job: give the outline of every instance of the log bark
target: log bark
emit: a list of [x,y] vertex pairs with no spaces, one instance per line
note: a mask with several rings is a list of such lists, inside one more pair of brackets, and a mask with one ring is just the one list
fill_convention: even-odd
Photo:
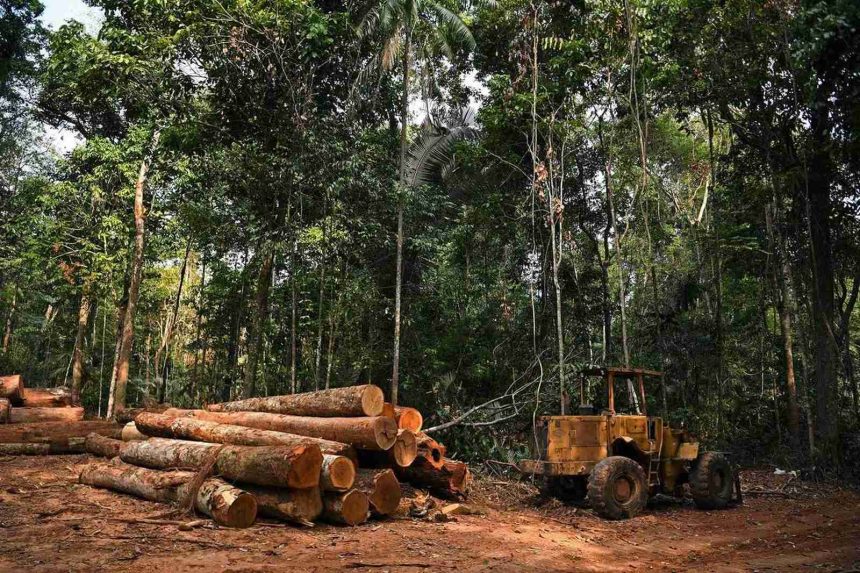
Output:
[[379,416],[375,417],[356,417],[352,418],[295,416],[257,412],[211,412],[200,410],[169,410],[164,413],[170,415],[175,414],[196,419],[294,434],[348,444],[358,448],[366,449],[387,450],[394,445],[397,435],[396,423],[392,419]]
[[362,467],[372,468],[407,467],[413,463],[418,454],[416,435],[412,431],[404,429],[399,429],[397,438],[393,447],[386,451],[372,450],[359,450],[359,462]]
[[400,485],[394,472],[390,469],[359,469],[356,476],[355,489],[366,494],[372,511],[376,515],[388,515],[396,511],[399,505],[401,494]]
[[328,493],[323,496],[323,510],[322,517],[326,520],[335,523],[354,526],[363,523],[367,520],[369,513],[369,501],[367,495],[360,491],[354,489],[344,493]]
[[124,441],[132,441],[145,440],[149,438],[149,436],[144,434],[137,429],[136,423],[132,421],[124,425],[121,432],[121,439]]
[[136,416],[144,412],[151,413],[163,413],[168,410],[173,409],[172,405],[168,404],[158,404],[150,407],[132,408],[125,409],[117,413],[115,417],[116,422],[126,424],[135,420]]
[[62,421],[71,422],[75,422],[83,420],[84,414],[84,408],[80,407],[63,407],[59,408],[49,407],[12,407],[10,413],[10,423],[58,422]]
[[108,437],[117,438],[121,436],[122,426],[106,421],[80,421],[76,422],[56,422],[21,424],[11,424],[0,427],[0,443],[16,443],[61,441],[76,437],[83,438],[92,432]]
[[376,386],[369,385],[354,386],[287,395],[242,400],[208,405],[207,410],[217,412],[264,412],[297,416],[336,417],[369,417],[378,416],[382,413],[384,402],[382,390]]
[[274,445],[293,446],[317,445],[322,453],[347,457],[351,460],[357,460],[354,448],[347,444],[282,432],[221,423],[188,417],[174,417],[171,411],[161,415],[145,413],[138,416],[136,424],[141,431],[149,436],[162,437],[223,444],[254,446]]
[[444,459],[445,449],[446,448],[424,433],[420,433],[416,436],[417,444],[417,456],[423,457],[427,463],[437,469],[441,469],[444,464]]
[[21,406],[33,408],[55,408],[69,406],[73,405],[73,396],[69,389],[65,388],[48,388],[42,389],[24,388],[21,402]]
[[329,455],[323,455],[323,460],[320,477],[320,487],[326,491],[343,492],[347,491],[353,487],[356,475],[356,467],[353,461],[343,456]]
[[[189,485],[195,474],[191,472],[181,471],[160,471],[137,467],[122,463],[94,464],[85,467],[80,474],[79,483],[126,493],[152,501],[171,503],[183,500],[189,493]],[[196,510],[211,517],[219,524],[230,527],[248,527],[255,522],[257,511],[257,503],[252,495],[217,478],[207,478],[194,496],[194,506]]]
[[423,416],[416,408],[399,406],[394,408],[395,417],[399,428],[411,430],[411,431],[416,433],[421,431],[423,424]]
[[72,454],[85,453],[85,449],[84,438],[68,438],[70,439],[47,442],[5,443],[0,443],[0,455],[43,455]]
[[91,433],[85,437],[84,447],[86,452],[97,456],[111,458],[119,456],[126,443],[121,440],[107,437],[101,435],[96,433]]
[[21,375],[10,375],[8,376],[0,376],[0,397],[8,399],[13,403],[20,403],[21,398],[23,397],[24,389],[23,380]]
[[451,499],[465,499],[468,494],[472,478],[466,463],[445,459],[442,468],[436,468],[427,462],[425,458],[419,456],[409,468],[397,468],[398,477],[417,487],[429,489],[434,495]]
[[158,438],[151,438],[144,441],[131,441],[121,454],[121,459],[128,463],[157,469],[184,468],[200,469],[210,461],[210,456],[215,456],[214,471],[227,479],[260,485],[299,488],[314,487],[318,485],[322,462],[322,455],[318,446],[262,446],[256,447],[213,444]]
[[323,508],[322,496],[319,488],[292,489],[255,486],[244,486],[256,498],[259,513],[264,516],[304,525],[309,525],[322,514]]
[[10,419],[10,410],[11,406],[9,400],[5,398],[0,398],[0,424],[4,424],[9,423]]

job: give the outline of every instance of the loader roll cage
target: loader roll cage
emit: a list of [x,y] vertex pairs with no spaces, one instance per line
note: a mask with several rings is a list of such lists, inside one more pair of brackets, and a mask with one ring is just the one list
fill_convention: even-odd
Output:
[[[639,368],[609,367],[591,367],[580,370],[580,408],[587,407],[585,392],[586,381],[588,377],[600,377],[607,381],[608,399],[607,409],[612,415],[616,415],[615,404],[615,393],[614,384],[616,379],[628,380],[628,388],[631,393],[631,400],[638,414],[647,415],[647,406],[644,377],[659,378],[662,389],[665,382],[663,372]],[[638,397],[632,385],[633,379],[638,384]]]

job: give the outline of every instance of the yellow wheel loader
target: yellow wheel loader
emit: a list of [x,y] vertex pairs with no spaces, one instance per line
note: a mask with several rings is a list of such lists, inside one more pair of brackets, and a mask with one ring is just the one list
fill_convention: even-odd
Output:
[[[583,370],[580,377],[580,404],[575,415],[545,416],[536,421],[535,459],[520,461],[520,472],[543,478],[547,491],[565,501],[588,500],[596,513],[608,519],[623,519],[633,517],[643,510],[650,496],[660,493],[682,497],[682,485],[688,482],[695,505],[703,509],[721,509],[731,504],[734,489],[740,494],[740,485],[732,466],[723,454],[716,452],[700,453],[699,442],[684,429],[671,429],[661,417],[649,416],[646,410],[645,378],[657,378],[663,386],[663,373],[639,368],[600,367]],[[585,402],[591,394],[596,398],[607,397],[602,407]],[[596,391],[601,384],[591,384],[598,377],[605,387],[605,394]],[[626,388],[614,388],[617,381],[626,382]]]

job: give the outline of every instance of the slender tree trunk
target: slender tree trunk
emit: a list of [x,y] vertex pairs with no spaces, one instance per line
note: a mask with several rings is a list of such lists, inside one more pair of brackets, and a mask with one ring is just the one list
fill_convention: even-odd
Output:
[[186,246],[183,262],[180,269],[178,286],[171,315],[166,326],[164,339],[160,351],[163,350],[164,356],[163,366],[162,367],[157,359],[155,365],[157,371],[158,393],[158,402],[162,404],[165,400],[167,392],[167,374],[169,359],[169,350],[177,321],[185,279],[188,262],[191,250],[191,240],[189,239]]
[[291,296],[291,333],[290,384],[290,390],[292,394],[297,393],[297,302],[296,268],[297,260],[297,241],[294,240],[290,268]]
[[85,350],[85,341],[91,307],[90,288],[88,284],[84,284],[82,290],[79,308],[75,344],[73,353],[72,374],[71,390],[72,396],[72,402],[75,406],[80,403],[80,395],[84,374]]
[[115,379],[114,390],[109,399],[107,416],[112,418],[126,406],[126,392],[132,349],[134,333],[134,322],[143,274],[145,239],[146,210],[144,204],[144,194],[148,173],[157,147],[160,134],[159,128],[153,131],[150,149],[142,161],[135,186],[134,207],[134,213],[135,233],[128,301],[124,314],[122,336],[119,350],[118,361],[115,367]]
[[246,276],[243,270],[238,300],[235,308],[231,328],[226,367],[227,371],[222,379],[221,397],[222,402],[230,400],[231,390],[238,365],[240,336],[242,318],[244,307],[246,284]]
[[256,370],[259,357],[263,345],[265,328],[269,312],[269,296],[274,259],[274,249],[272,244],[266,244],[263,248],[262,258],[258,275],[256,290],[256,303],[255,316],[253,321],[245,373],[244,396],[251,397],[255,395]]
[[323,319],[324,315],[323,309],[324,305],[324,296],[325,286],[326,266],[325,259],[321,263],[318,305],[318,328],[316,348],[314,376],[315,382],[315,389],[319,390],[320,385],[321,365],[323,338],[324,323]]
[[797,389],[794,366],[793,347],[792,317],[794,310],[793,297],[790,287],[790,267],[787,261],[783,260],[781,266],[782,275],[779,286],[781,293],[782,303],[779,307],[781,332],[783,340],[783,347],[786,371],[786,384],[788,403],[788,425],[792,440],[797,445],[800,441],[800,415],[797,394]]
[[[196,393],[200,378],[199,371],[201,360],[205,370],[205,348],[203,348],[201,335],[202,327],[203,306],[206,275],[206,265],[207,261],[205,251],[202,258],[200,289],[197,306],[196,329],[196,333],[195,358],[192,372],[191,389],[191,395],[192,403],[196,403]],[[202,354],[202,359],[199,355]]]
[[397,405],[398,400],[400,354],[402,278],[404,231],[403,221],[405,204],[406,167],[408,140],[409,85],[412,30],[407,25],[403,50],[403,89],[401,97],[400,168],[400,182],[398,191],[397,224],[396,280],[395,289],[394,338],[392,377],[390,391],[390,400],[393,405]]
[[9,311],[5,323],[3,340],[2,345],[2,353],[7,354],[10,344],[12,335],[14,318],[17,302],[17,286],[13,284],[12,293],[12,299]]

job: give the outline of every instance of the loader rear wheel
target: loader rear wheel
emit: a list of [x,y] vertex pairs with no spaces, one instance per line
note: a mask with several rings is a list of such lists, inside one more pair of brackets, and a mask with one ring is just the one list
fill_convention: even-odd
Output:
[[648,493],[646,477],[643,469],[638,463],[631,459],[619,456],[612,456],[598,462],[590,475],[588,485],[588,497],[595,512],[601,516],[610,519],[624,519],[633,517],[642,511],[647,503]]
[[690,474],[689,481],[692,496],[697,507],[708,510],[725,508],[731,501],[734,482],[732,467],[724,455],[716,452],[705,452],[698,457]]

